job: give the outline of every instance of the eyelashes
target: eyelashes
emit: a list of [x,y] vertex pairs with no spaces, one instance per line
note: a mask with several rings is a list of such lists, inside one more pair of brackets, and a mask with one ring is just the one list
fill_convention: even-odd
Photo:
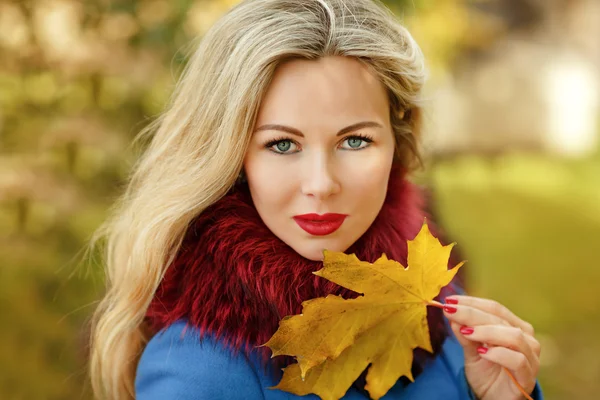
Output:
[[344,150],[361,150],[369,146],[369,144],[373,142],[373,138],[367,135],[359,134],[355,134],[357,135],[352,135],[344,138],[341,143],[343,143],[350,140],[358,140],[362,141],[366,143],[366,145],[361,147],[343,147]]
[[[281,155],[297,153],[300,150],[296,150],[291,152],[274,149],[278,144],[288,142],[297,147],[300,147],[298,143],[294,140],[290,138],[285,136],[281,136],[274,139],[270,140],[264,144],[265,148],[277,154],[283,154]],[[364,142],[367,146],[351,148],[353,147],[340,147],[344,150],[349,150],[354,151],[361,150],[369,146],[369,144],[373,142],[373,137],[369,135],[363,134],[355,134],[348,136],[344,137],[340,143],[343,143],[349,140],[359,140]]]
[[365,141],[367,143],[372,143],[373,141],[373,137],[365,134],[353,134],[355,135],[351,135],[344,138],[344,141],[350,139],[357,139]]
[[283,136],[275,139],[271,140],[264,145],[265,148],[270,148],[281,142],[287,142],[285,141],[294,142],[293,140],[288,138],[288,137]]

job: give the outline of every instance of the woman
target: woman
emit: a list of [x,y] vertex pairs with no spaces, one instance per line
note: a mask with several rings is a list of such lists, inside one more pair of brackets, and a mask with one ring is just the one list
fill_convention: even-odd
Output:
[[[372,262],[384,252],[391,258],[406,263],[406,241],[415,237],[425,217],[421,193],[406,178],[418,163],[419,97],[425,75],[422,54],[410,35],[384,7],[369,0],[247,0],[232,9],[206,34],[186,68],[167,110],[157,123],[149,147],[135,168],[128,188],[112,217],[99,233],[107,237],[108,290],[95,316],[91,372],[97,397],[116,399],[292,399],[298,396],[273,389],[285,361],[269,360],[266,348],[256,349],[274,333],[282,316],[299,313],[301,301],[331,293],[352,296],[350,292],[311,274],[319,269],[324,249],[347,252]],[[493,301],[460,295],[460,282],[453,282],[438,298],[447,302],[443,312],[434,308],[428,315],[434,354],[415,352],[413,384],[401,378],[385,398],[402,399],[520,399],[522,395],[503,368],[511,371],[525,391],[541,399],[536,377],[539,366],[539,347],[530,325]],[[355,382],[344,398],[367,398],[362,377]]]

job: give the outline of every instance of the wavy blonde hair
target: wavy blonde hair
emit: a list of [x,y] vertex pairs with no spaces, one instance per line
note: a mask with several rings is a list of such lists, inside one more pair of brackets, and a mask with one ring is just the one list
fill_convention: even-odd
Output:
[[144,318],[148,306],[168,267],[174,258],[191,221],[229,191],[239,175],[261,101],[278,65],[291,58],[316,59],[327,56],[355,57],[369,66],[387,88],[390,101],[390,117],[396,138],[398,161],[409,170],[420,160],[417,144],[419,129],[419,96],[425,77],[423,55],[410,34],[383,5],[370,0],[246,0],[233,8],[210,29],[195,50],[163,115],[138,137],[149,135],[151,140],[134,168],[125,192],[113,208],[111,215],[95,234],[90,248],[101,242],[105,258],[107,290],[93,317],[90,373],[95,394],[98,398],[131,399],[135,397],[134,388],[135,369],[140,355],[149,338],[145,331]]

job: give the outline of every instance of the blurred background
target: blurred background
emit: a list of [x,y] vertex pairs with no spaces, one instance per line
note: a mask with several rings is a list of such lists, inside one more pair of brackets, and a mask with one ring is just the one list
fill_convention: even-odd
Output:
[[[428,166],[414,178],[431,189],[438,220],[468,260],[468,284],[471,294],[497,299],[534,325],[543,347],[540,377],[547,399],[597,399],[600,379],[600,263],[596,254],[600,248],[600,0],[388,0],[388,4],[416,37],[427,57],[430,73],[425,102],[427,112],[424,144]],[[134,135],[160,113],[184,64],[189,45],[237,0],[0,0],[0,399],[92,399],[85,371],[89,317],[104,288],[101,268],[80,265],[83,248],[121,190],[137,153],[129,146]]]

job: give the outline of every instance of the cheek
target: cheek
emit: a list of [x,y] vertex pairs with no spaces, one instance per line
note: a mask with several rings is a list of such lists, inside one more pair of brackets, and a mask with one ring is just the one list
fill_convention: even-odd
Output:
[[288,199],[289,194],[293,185],[293,168],[286,163],[278,162],[277,156],[267,155],[249,155],[244,164],[244,168],[248,184],[256,207],[260,209],[272,206],[283,206]]
[[356,199],[365,199],[368,201],[373,198],[378,198],[385,194],[387,190],[387,186],[391,170],[393,158],[393,153],[383,152],[374,157],[365,158],[357,162],[348,163],[344,167],[345,187],[354,193],[361,193]]
[[380,156],[374,159],[364,160],[360,163],[354,163],[346,168],[344,187],[346,188],[346,193],[345,200],[352,205],[353,214],[357,217],[355,221],[354,229],[361,230],[366,230],[371,224],[378,214],[385,201],[392,164],[393,154],[388,157],[387,154],[380,154]]

